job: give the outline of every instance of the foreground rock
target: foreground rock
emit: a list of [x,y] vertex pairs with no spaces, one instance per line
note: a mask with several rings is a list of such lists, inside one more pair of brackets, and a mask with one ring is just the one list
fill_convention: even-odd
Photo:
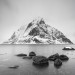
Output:
[[75,50],[74,48],[70,47],[64,47],[63,50]]
[[33,57],[31,56],[36,56],[35,51],[34,53],[33,51],[29,53],[29,57],[30,56]]
[[65,55],[61,54],[63,55],[60,55],[57,53],[53,55],[52,54],[49,58],[48,56],[48,60],[53,61],[54,61],[54,65],[57,69],[58,68],[62,65],[62,61],[66,61],[70,59]]
[[58,67],[62,65],[62,61],[60,59],[56,59],[54,62],[54,66]]
[[47,58],[43,56],[37,56],[33,57],[33,64],[36,65],[47,65],[49,63]]
[[26,54],[20,53],[22,54],[18,54],[15,56],[23,57],[28,55]]
[[65,61],[69,60],[69,58],[65,55],[60,55],[60,60]]
[[48,60],[53,61],[54,61],[59,58],[59,54],[57,53],[53,55],[52,54],[49,58],[48,56]]

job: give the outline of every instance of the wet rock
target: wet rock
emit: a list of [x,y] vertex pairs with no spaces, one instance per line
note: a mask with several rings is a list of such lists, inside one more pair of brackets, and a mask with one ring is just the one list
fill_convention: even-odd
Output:
[[58,67],[62,65],[62,61],[60,59],[56,59],[54,62],[54,66]]
[[36,65],[47,65],[49,63],[47,58],[43,56],[34,56],[33,59],[33,64]]
[[9,68],[14,69],[16,69],[20,66],[17,65],[13,66],[9,67]]
[[28,55],[26,54],[20,53],[22,54],[18,54],[15,56],[23,57]]
[[32,57],[30,56],[27,56],[23,57],[23,59],[32,59]]
[[59,54],[57,53],[53,55],[52,54],[49,58],[48,56],[48,60],[53,61],[55,61],[58,57],[59,59]]
[[65,61],[69,60],[69,58],[65,55],[60,55],[60,60]]
[[36,56],[35,51],[34,53],[33,51],[29,53],[29,57],[30,56],[33,57],[31,56]]
[[63,50],[75,50],[74,48],[70,47],[64,47]]

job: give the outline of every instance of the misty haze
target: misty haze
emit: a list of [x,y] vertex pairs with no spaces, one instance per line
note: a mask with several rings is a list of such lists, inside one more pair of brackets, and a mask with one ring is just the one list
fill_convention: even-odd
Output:
[[0,75],[75,75],[75,36],[75,1],[73,0],[0,0]]

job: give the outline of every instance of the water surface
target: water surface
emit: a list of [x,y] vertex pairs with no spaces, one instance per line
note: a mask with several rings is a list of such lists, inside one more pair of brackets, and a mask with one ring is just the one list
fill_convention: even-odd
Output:
[[[64,48],[62,47],[69,46],[75,48],[75,45],[0,45],[0,75],[75,75],[75,51],[65,51],[61,50]],[[23,59],[20,57],[15,56],[15,55],[20,53],[24,53],[28,55],[30,51],[34,51],[37,55],[42,55],[48,57],[53,54],[57,53],[62,54],[66,54],[69,58],[70,59],[66,62],[63,62],[63,65],[59,68],[55,68],[54,66],[54,62],[49,61],[49,65],[44,67],[38,67],[33,65],[32,62],[34,62],[30,59]],[[19,68],[17,69],[11,69],[7,67],[13,66],[15,65],[19,65]]]

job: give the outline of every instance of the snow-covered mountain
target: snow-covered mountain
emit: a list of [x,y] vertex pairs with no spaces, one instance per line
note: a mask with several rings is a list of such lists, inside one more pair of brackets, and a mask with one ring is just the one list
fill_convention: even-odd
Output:
[[36,19],[31,22],[26,26],[28,27],[24,26],[21,26],[20,29],[19,29],[15,32],[13,34],[9,40],[3,43],[6,44],[73,44],[63,33],[53,27],[52,28],[49,24],[48,26],[43,19],[44,18],[39,18],[41,19]]

